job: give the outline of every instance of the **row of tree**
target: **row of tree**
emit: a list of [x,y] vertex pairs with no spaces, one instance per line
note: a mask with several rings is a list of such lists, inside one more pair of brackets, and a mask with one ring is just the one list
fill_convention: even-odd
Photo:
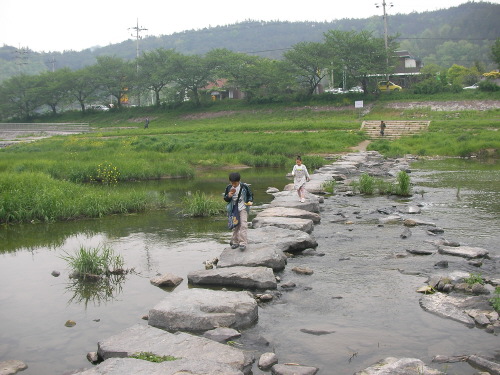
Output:
[[[74,71],[66,69],[34,75],[17,75],[3,82],[0,87],[0,112],[3,117],[31,118],[42,106],[48,106],[54,114],[61,108],[76,104],[84,113],[90,104],[100,101],[111,102],[119,108],[126,99],[150,93],[154,94],[154,104],[158,106],[163,102],[180,102],[188,96],[196,105],[200,105],[200,91],[210,83],[225,77],[231,86],[245,92],[247,98],[290,93],[312,95],[320,82],[328,73],[345,71],[348,77],[361,81],[365,90],[368,85],[368,75],[375,73],[389,73],[388,63],[390,55],[386,51],[383,39],[375,37],[369,32],[349,32],[331,31],[326,34],[324,43],[300,42],[286,52],[283,60],[275,60],[216,48],[203,55],[186,55],[173,50],[158,49],[145,53],[133,62],[114,56],[99,56],[96,64]],[[394,51],[395,46],[392,41],[389,50]]]
[[55,115],[61,108],[79,107],[84,113],[90,104],[100,102],[113,103],[119,109],[127,98],[153,96],[153,104],[159,107],[162,102],[174,103],[183,101],[187,96],[196,105],[200,105],[201,91],[210,83],[222,78],[227,79],[228,85],[244,92],[248,100],[279,95],[312,95],[325,76],[345,76],[351,85],[360,84],[366,93],[375,87],[376,78],[369,78],[376,74],[389,75],[395,63],[392,51],[396,50],[397,44],[390,39],[386,50],[384,38],[375,37],[368,31],[331,31],[325,33],[323,42],[300,42],[285,53],[281,61],[216,48],[203,55],[186,55],[173,50],[158,49],[145,53],[133,62],[114,56],[99,56],[96,64],[74,71],[64,69],[33,75],[18,75],[0,83],[0,117],[4,119],[10,118],[29,119],[47,105]]

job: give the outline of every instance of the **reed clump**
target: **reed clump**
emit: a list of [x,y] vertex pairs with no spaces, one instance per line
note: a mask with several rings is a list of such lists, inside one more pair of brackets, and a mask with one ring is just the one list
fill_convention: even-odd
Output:
[[222,214],[226,212],[226,204],[221,197],[216,197],[208,195],[202,192],[198,191],[194,193],[187,193],[182,202],[183,206],[183,214],[187,216],[196,217],[205,217],[214,216]]

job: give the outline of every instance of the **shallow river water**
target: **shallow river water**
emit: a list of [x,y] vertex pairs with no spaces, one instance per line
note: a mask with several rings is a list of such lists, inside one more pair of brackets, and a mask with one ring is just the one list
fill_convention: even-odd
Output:
[[[423,205],[419,219],[432,221],[445,230],[444,238],[488,249],[493,257],[480,269],[468,265],[466,259],[436,255],[422,257],[408,256],[406,249],[432,247],[423,241],[437,239],[414,227],[410,239],[401,239],[402,225],[379,225],[374,210],[404,203],[384,196],[368,197],[326,196],[321,213],[322,221],[312,232],[319,245],[317,250],[325,256],[299,256],[289,259],[286,269],[279,274],[283,281],[294,280],[298,286],[292,291],[281,291],[279,298],[259,308],[259,323],[244,332],[241,349],[253,351],[257,358],[264,351],[275,351],[281,363],[290,362],[320,367],[320,374],[353,374],[388,356],[418,358],[429,364],[434,355],[482,354],[500,360],[500,338],[477,328],[468,328],[459,323],[430,314],[420,308],[416,289],[424,284],[428,275],[438,272],[432,265],[443,258],[449,261],[449,271],[461,270],[499,277],[500,169],[497,164],[453,160],[415,164],[411,176],[416,193],[410,200]],[[187,289],[187,272],[203,268],[202,262],[218,256],[226,245],[229,237],[224,219],[185,219],[173,208],[166,211],[57,224],[35,224],[0,228],[0,360],[19,359],[30,367],[21,373],[28,375],[61,375],[76,368],[92,367],[85,357],[87,352],[97,351],[97,342],[137,323],[148,324],[140,318],[169,293]],[[135,271],[96,293],[70,283],[68,266],[59,256],[78,250],[81,246],[99,246],[105,244],[124,257],[126,267]],[[177,180],[150,183],[152,190],[169,192],[173,201],[180,201],[186,191],[202,191],[219,195],[226,185],[227,172],[222,171],[189,181]],[[290,181],[285,178],[286,170],[250,170],[242,170],[243,181],[252,183],[256,205],[266,204],[273,198],[264,193],[268,186],[282,188]],[[153,287],[148,280],[157,274],[171,272],[185,279],[174,291]],[[470,375],[476,371],[466,364],[430,365],[451,374]],[[294,265],[308,266],[315,271],[311,276],[296,275],[290,270]],[[352,224],[333,223],[340,212],[348,217]],[[302,329],[331,331],[323,336],[304,333]],[[64,327],[69,318],[77,323],[73,328]],[[54,269],[62,273],[57,279],[50,274]],[[265,374],[254,365],[253,374]]]

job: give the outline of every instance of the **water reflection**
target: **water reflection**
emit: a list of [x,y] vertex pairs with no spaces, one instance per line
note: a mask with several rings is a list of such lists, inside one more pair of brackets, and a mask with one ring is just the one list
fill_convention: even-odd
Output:
[[102,304],[116,299],[118,295],[122,293],[123,289],[123,284],[126,280],[126,275],[111,275],[97,279],[99,280],[92,281],[77,279],[73,279],[66,286],[64,291],[72,295],[67,304],[83,304],[86,310],[90,302],[95,306],[99,306]]

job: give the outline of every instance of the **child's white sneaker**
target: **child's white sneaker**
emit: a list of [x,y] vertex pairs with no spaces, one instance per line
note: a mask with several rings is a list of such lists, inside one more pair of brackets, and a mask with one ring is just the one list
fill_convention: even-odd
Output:
[[303,199],[302,197],[300,200],[301,203],[304,203],[305,201],[304,197]]

